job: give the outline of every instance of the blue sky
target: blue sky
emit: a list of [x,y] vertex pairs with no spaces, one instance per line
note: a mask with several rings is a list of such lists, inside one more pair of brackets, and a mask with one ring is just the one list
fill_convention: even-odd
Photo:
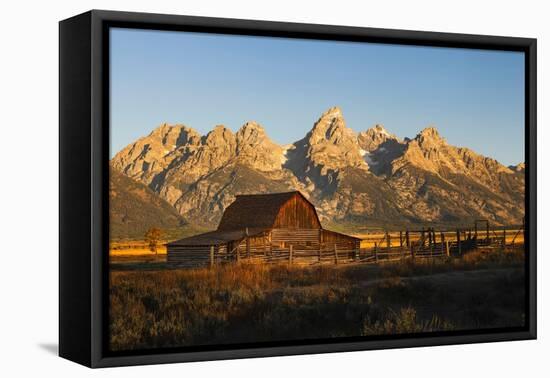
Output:
[[450,144],[468,147],[479,153],[492,157],[507,165],[524,161],[524,53],[465,49],[458,49],[256,37],[123,29],[111,29],[111,155],[164,122],[185,124],[204,134],[220,123],[235,131],[247,121],[254,120],[262,124],[273,141],[283,144],[291,143],[303,137],[324,110],[334,105],[341,106],[348,126],[358,132],[380,123],[399,137],[413,137],[424,127],[435,126]]

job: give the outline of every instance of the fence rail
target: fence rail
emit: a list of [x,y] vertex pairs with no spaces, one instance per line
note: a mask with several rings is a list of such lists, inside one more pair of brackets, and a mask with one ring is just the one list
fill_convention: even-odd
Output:
[[186,249],[184,253],[168,255],[168,261],[174,265],[183,267],[214,266],[230,263],[287,264],[295,265],[348,264],[372,264],[409,259],[430,259],[460,256],[470,251],[480,248],[490,249],[494,248],[507,249],[523,247],[521,239],[524,228],[512,231],[508,228],[490,229],[488,223],[484,231],[478,231],[478,221],[473,229],[459,229],[452,231],[436,231],[432,228],[413,231],[385,232],[383,237],[374,239],[371,247],[353,247],[323,243],[312,246],[293,244],[284,247],[269,245],[253,246],[246,242],[246,249],[237,247],[229,252],[226,248],[206,247],[194,249]]

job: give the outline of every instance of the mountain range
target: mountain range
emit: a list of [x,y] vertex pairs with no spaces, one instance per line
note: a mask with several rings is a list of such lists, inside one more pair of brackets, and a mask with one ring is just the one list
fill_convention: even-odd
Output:
[[508,167],[491,158],[480,155],[467,148],[451,146],[434,127],[425,128],[413,138],[400,139],[379,125],[357,133],[347,126],[341,108],[333,107],[322,114],[303,138],[289,145],[280,145],[272,141],[258,122],[247,122],[235,133],[220,124],[204,136],[186,125],[163,125],[119,151],[111,160],[112,170],[147,187],[188,222],[204,227],[216,227],[224,209],[240,194],[280,192],[299,190],[315,205],[323,223],[335,227],[351,227],[426,224],[456,225],[469,223],[475,219],[487,219],[496,224],[519,224],[523,216],[525,191],[524,164]]

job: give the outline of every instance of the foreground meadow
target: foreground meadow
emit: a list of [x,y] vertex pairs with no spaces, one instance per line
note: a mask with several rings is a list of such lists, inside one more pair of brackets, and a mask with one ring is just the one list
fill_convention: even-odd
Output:
[[377,265],[323,266],[311,267],[252,265],[230,265],[214,269],[180,270],[152,270],[110,271],[110,346],[113,351],[198,345],[374,335],[524,326],[524,260],[523,251],[475,251],[463,257],[437,260],[407,261]]

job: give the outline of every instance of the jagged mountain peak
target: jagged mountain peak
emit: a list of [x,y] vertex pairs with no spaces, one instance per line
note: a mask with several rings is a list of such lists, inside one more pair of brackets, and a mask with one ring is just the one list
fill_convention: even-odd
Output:
[[333,118],[342,117],[343,115],[342,109],[338,106],[333,106],[328,109],[322,114],[320,118]]
[[417,135],[424,136],[428,137],[426,136],[436,137],[440,138],[440,135],[438,129],[434,126],[428,126],[421,130],[419,134]]
[[382,124],[376,124],[376,125],[366,131],[368,132],[372,130],[373,133],[376,133],[388,136],[389,137],[395,137],[394,135],[389,133]]
[[181,124],[172,125],[167,123],[163,123],[146,136],[142,137],[125,147],[114,156],[112,160],[113,167],[119,170],[129,177],[140,180],[146,183],[156,175],[164,170],[170,163],[186,150],[198,148],[202,142],[202,138],[200,134],[193,129]]
[[204,144],[208,146],[216,146],[220,147],[221,144],[231,144],[231,145],[235,143],[235,134],[228,128],[223,125],[216,125],[214,129],[208,133],[204,139]]
[[321,143],[329,143],[337,145],[344,144],[348,144],[353,139],[355,139],[355,134],[353,130],[347,127],[342,111],[339,107],[335,106],[330,108],[324,112],[315,124],[309,134],[309,143],[313,145]]
[[213,134],[224,134],[226,133],[233,134],[233,132],[223,124],[218,124],[206,135]]
[[245,129],[254,130],[258,130],[262,132],[265,132],[265,130],[261,124],[255,121],[247,121],[244,125],[243,124],[239,130],[247,130]]
[[166,122],[164,122],[155,128],[150,132],[149,136],[160,135],[175,131],[179,131],[181,129],[186,127],[182,124],[173,124],[173,125]]
[[434,146],[446,144],[446,140],[441,136],[437,128],[431,126],[423,129],[414,139],[418,142],[421,147],[434,147]]
[[526,170],[525,169],[526,166],[524,162],[523,162],[516,165],[512,165],[508,166],[509,169],[515,172],[522,173]]
[[200,134],[194,129],[183,124],[170,124],[165,122],[161,124],[156,128],[152,130],[148,136],[140,139],[160,139],[161,143],[166,144],[172,139],[175,144],[179,145],[187,143],[192,139],[196,142],[200,138]]
[[293,148],[288,151],[288,161],[287,165],[302,182],[306,186],[315,185],[313,186],[327,188],[334,185],[339,175],[339,171],[348,167],[360,168],[365,170],[369,168],[361,156],[356,133],[347,126],[340,107],[331,107],[315,122],[310,132],[302,139],[294,143]]
[[408,164],[415,166],[425,171],[430,172],[446,180],[460,176],[472,179],[493,191],[500,191],[501,180],[499,174],[512,174],[510,169],[501,164],[496,160],[476,153],[468,148],[451,146],[439,133],[435,127],[426,127],[415,138],[407,142],[403,155],[392,162],[392,173],[394,174],[402,167]]
[[262,126],[258,123],[254,121],[249,121],[242,126],[238,131],[236,135],[237,144],[236,149],[237,158],[240,163],[261,171],[271,171],[280,170],[286,159],[283,148],[275,143],[270,139]]
[[237,141],[240,143],[256,144],[261,143],[264,141],[268,141],[269,139],[264,128],[258,123],[254,121],[249,121],[244,124],[237,132]]
[[372,130],[377,133],[389,136],[394,136],[388,132],[384,126],[384,125],[378,123],[372,127],[371,128]]
[[345,122],[342,111],[339,107],[335,106],[330,108],[324,112],[322,114],[319,118],[314,124],[313,130],[314,129],[318,128],[322,129],[335,124],[341,125],[345,126]]
[[395,135],[390,133],[381,124],[377,124],[365,131],[360,132],[358,135],[358,141],[361,149],[367,152],[371,152],[377,149],[380,145],[389,140],[399,141]]

